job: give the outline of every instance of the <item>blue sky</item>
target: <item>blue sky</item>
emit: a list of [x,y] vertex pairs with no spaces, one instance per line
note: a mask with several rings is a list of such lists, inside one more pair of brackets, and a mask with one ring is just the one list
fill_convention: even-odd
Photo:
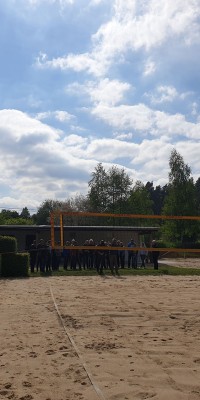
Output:
[[46,199],[64,200],[79,194],[86,194],[91,174],[100,161],[106,169],[114,165],[125,169],[133,181],[153,181],[154,185],[164,185],[168,180],[170,153],[174,147],[190,165],[195,182],[200,176],[200,73],[200,0],[29,0],[7,0],[0,2],[0,49],[1,53],[0,74],[0,159],[1,170],[0,183],[0,208],[10,208],[19,209],[25,206],[34,211]]

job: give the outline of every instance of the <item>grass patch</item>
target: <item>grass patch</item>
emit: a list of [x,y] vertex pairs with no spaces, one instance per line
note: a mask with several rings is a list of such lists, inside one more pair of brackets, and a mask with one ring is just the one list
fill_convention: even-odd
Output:
[[[119,275],[122,276],[146,276],[144,275],[151,276],[159,276],[163,275],[186,276],[193,275],[200,276],[200,269],[192,268],[186,268],[176,267],[163,264],[160,265],[158,270],[154,270],[152,265],[148,265],[145,269],[135,269],[129,268],[131,269],[125,268],[119,270]],[[42,276],[46,277],[51,276],[87,276],[98,276],[96,270],[64,270],[61,266],[59,271],[52,271],[43,273],[37,272],[28,274],[31,277],[37,277]],[[104,275],[112,276],[110,270],[106,269],[103,274]]]

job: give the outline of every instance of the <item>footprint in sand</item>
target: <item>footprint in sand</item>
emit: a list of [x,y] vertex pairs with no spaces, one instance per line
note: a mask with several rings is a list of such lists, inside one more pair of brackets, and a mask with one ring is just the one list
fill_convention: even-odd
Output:
[[8,393],[10,393],[6,390],[0,390],[0,395],[3,396],[7,396]]
[[30,352],[29,355],[30,357],[35,358],[37,357],[37,353],[33,352]]
[[62,346],[58,349],[62,351],[63,350],[68,350],[68,347],[66,346]]
[[32,385],[30,382],[26,381],[25,381],[21,384],[25,387],[31,387]]
[[139,393],[138,396],[139,399],[143,400],[152,398],[156,396],[156,393],[152,393],[144,392],[143,393]]
[[55,351],[50,349],[46,351],[46,354],[49,355],[55,354]]
[[6,383],[2,386],[6,389],[10,389],[12,386],[12,384],[8,382],[9,383]]

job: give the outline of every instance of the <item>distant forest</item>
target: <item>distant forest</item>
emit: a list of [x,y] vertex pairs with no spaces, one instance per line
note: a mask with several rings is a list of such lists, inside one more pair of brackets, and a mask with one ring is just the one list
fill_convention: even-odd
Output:
[[[23,208],[21,213],[14,211],[3,209],[0,213],[0,225],[15,225],[43,225],[50,224],[50,212],[58,210],[69,212],[70,211],[122,214],[160,215],[179,216],[200,216],[200,176],[195,183],[191,175],[191,169],[184,161],[182,156],[173,148],[170,156],[169,163],[169,180],[167,184],[162,187],[158,184],[155,188],[153,182],[148,182],[144,184],[140,181],[133,182],[123,168],[121,169],[113,165],[107,172],[101,163],[98,163],[94,170],[88,183],[88,193],[85,195],[78,195],[72,198],[69,198],[64,201],[48,199],[42,202],[35,214],[31,215],[27,207]],[[64,222],[67,225],[119,225],[142,226],[160,226],[160,238],[169,245],[184,246],[197,245],[200,235],[200,221],[186,220],[139,219],[127,218],[103,218],[79,217],[73,218],[67,217]]]

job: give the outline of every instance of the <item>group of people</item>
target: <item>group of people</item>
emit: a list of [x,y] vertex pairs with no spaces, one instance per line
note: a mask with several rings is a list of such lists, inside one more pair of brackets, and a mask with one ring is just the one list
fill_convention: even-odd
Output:
[[[67,241],[66,242],[63,250],[58,248],[52,249],[50,240],[46,242],[42,239],[40,239],[38,245],[35,239],[29,248],[30,260],[30,266],[32,274],[36,271],[45,272],[59,270],[62,263],[64,269],[78,270],[95,269],[100,274],[102,274],[104,269],[110,269],[112,274],[116,273],[117,275],[120,268],[125,268],[126,256],[126,252],[125,247],[122,241],[113,238],[111,242],[106,242],[102,239],[98,244],[92,239],[85,240],[85,241],[82,247],[94,246],[94,247],[98,246],[98,249],[77,249],[78,243],[74,238],[71,242]],[[137,245],[132,238],[127,246],[131,250],[128,250],[127,267],[137,269],[139,264],[141,268],[145,268],[148,261],[153,262],[154,266],[154,269],[158,269],[158,264],[159,250],[152,251],[151,256],[146,249],[146,246],[144,242],[140,244],[140,250],[134,249]],[[157,247],[157,243],[153,239],[152,247]],[[71,248],[67,248],[68,245]]]

